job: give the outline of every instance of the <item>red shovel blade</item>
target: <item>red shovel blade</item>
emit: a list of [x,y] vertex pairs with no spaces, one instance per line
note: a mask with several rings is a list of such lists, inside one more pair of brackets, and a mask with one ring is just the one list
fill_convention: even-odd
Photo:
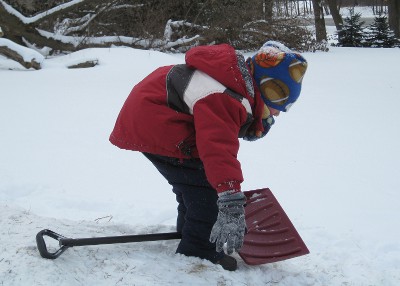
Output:
[[247,203],[245,209],[246,222],[248,231],[244,239],[244,244],[239,254],[246,264],[255,265],[270,263],[288,259],[307,254],[310,252],[295,228],[277,200],[269,189],[262,189],[244,192],[247,198]]

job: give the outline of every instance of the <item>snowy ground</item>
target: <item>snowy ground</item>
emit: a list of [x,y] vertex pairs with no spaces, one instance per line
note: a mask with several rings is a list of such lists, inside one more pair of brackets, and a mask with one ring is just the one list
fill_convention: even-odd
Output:
[[[16,65],[0,57],[0,285],[316,285],[373,285],[398,286],[400,281],[400,231],[399,227],[400,205],[399,151],[400,141],[400,86],[399,81],[400,49],[373,49],[333,48],[327,53],[305,53],[309,63],[301,100],[286,114],[281,114],[267,138],[258,142],[242,142],[240,154],[245,178],[243,190],[270,187],[291,219],[311,251],[309,255],[268,265],[248,266],[239,259],[239,268],[234,274],[201,259],[175,256],[176,241],[71,248],[55,261],[42,259],[36,250],[35,234],[46,227],[71,238],[174,231],[176,202],[168,186],[150,163],[139,153],[120,150],[109,143],[108,138],[120,109],[132,86],[157,66],[182,62],[182,55],[172,55],[126,48],[84,50],[70,55],[45,60],[41,71],[24,71]],[[99,67],[71,70],[64,67],[81,59],[99,59]],[[9,67],[20,69],[10,72]]]

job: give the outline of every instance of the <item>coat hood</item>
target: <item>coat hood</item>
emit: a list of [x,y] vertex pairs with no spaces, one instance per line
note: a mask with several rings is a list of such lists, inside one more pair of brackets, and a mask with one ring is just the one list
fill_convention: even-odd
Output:
[[245,61],[244,56],[238,52],[231,46],[227,44],[220,44],[222,45],[205,46],[201,46],[190,49],[185,56],[186,63],[189,67],[201,70],[228,88],[241,95],[247,99],[250,103],[252,108],[254,121],[250,129],[264,131],[262,124],[262,114],[264,107],[260,92],[256,85],[255,81],[251,74],[248,66]]

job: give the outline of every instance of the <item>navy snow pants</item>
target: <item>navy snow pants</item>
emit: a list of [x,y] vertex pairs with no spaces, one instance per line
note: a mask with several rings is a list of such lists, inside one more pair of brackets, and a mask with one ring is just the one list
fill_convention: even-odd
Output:
[[200,159],[182,159],[174,158],[147,153],[143,153],[167,180],[176,196],[178,204],[177,231],[183,235],[176,252],[188,256],[193,256],[209,260],[214,263],[218,261],[225,255],[224,252],[217,253],[215,243],[210,243],[209,238],[212,228],[217,218],[218,212],[217,200],[218,196],[216,191],[209,183],[206,177],[203,164]]

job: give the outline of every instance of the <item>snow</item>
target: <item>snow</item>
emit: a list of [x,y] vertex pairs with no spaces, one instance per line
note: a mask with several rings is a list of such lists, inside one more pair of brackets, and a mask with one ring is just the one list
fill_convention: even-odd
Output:
[[[400,281],[400,230],[398,226],[400,194],[399,164],[400,128],[398,68],[400,64],[400,49],[331,48],[329,52],[305,53],[309,66],[304,82],[301,98],[289,112],[280,115],[267,137],[255,142],[242,141],[239,155],[245,178],[243,190],[270,187],[311,251],[309,255],[261,266],[248,266],[239,259],[239,269],[232,273],[206,261],[174,254],[178,241],[172,241],[77,247],[69,249],[56,260],[46,260],[40,257],[35,244],[35,234],[46,227],[71,238],[163,232],[173,231],[176,214],[176,202],[169,186],[150,163],[140,153],[121,150],[108,143],[108,138],[120,109],[132,87],[156,67],[183,62],[183,56],[128,48],[88,49],[67,55],[44,59],[41,71],[27,71],[14,65],[9,71],[10,61],[0,59],[0,285],[289,285],[374,285],[397,286]],[[66,69],[69,64],[87,60],[97,60],[100,65],[87,69]]]

